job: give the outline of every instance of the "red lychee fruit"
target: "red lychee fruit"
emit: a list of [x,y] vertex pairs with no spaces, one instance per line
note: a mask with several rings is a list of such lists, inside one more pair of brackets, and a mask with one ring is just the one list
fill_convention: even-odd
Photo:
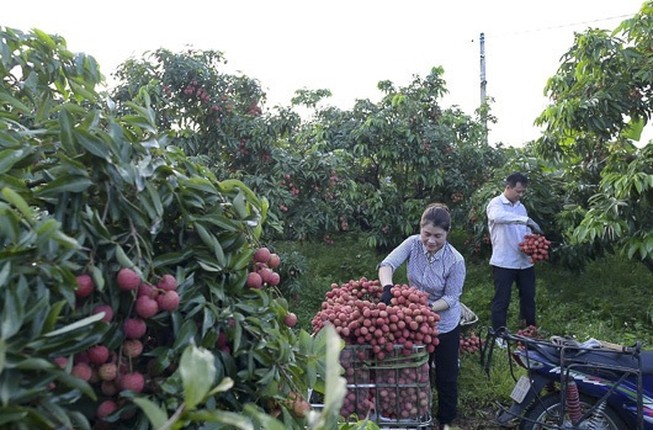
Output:
[[130,339],[123,342],[122,353],[127,357],[134,358],[140,355],[143,350],[143,346],[142,342],[136,339]]
[[101,380],[106,381],[113,381],[117,377],[118,369],[115,363],[105,363],[100,366],[98,370],[98,375]]
[[104,312],[104,316],[101,321],[108,323],[112,320],[113,316],[113,310],[111,306],[107,305],[99,305],[94,308],[92,312],[93,315],[97,314],[101,312]]
[[298,417],[303,418],[310,409],[310,404],[305,400],[299,400],[301,401],[296,401],[293,405],[293,410],[294,414]]
[[135,309],[137,314],[142,318],[146,319],[150,318],[155,315],[159,312],[159,306],[157,301],[147,296],[141,296],[136,300]]
[[155,300],[159,293],[157,289],[153,285],[144,282],[139,285],[138,290],[137,296],[139,297],[141,296],[145,296],[149,297]]
[[126,337],[129,339],[138,339],[144,336],[146,332],[147,328],[145,321],[141,319],[134,318],[126,319],[123,325],[123,329]]
[[121,389],[126,390],[130,390],[139,393],[143,391],[145,383],[144,377],[141,373],[137,372],[127,373],[121,376],[119,384]]
[[71,374],[85,381],[89,381],[92,376],[92,368],[86,363],[79,363],[74,365],[72,369]]
[[60,356],[53,358],[53,362],[59,367],[62,369],[66,368],[66,367],[68,363],[68,358],[66,357]]
[[258,289],[262,288],[263,280],[260,274],[255,272],[250,272],[247,277],[247,281],[246,283],[247,287],[252,288]]
[[103,381],[100,386],[101,393],[107,396],[112,396],[118,393],[119,392],[119,388],[116,384],[114,379],[114,381]]
[[281,260],[279,255],[275,253],[272,253],[267,263],[270,268],[274,269],[280,266]]
[[258,249],[257,250],[254,255],[254,261],[256,262],[267,263],[270,258],[271,254],[270,250],[266,247],[262,247]]
[[227,334],[223,331],[221,331],[218,336],[217,340],[216,341],[216,347],[219,349],[227,345],[228,339]]
[[266,267],[267,268],[262,268],[258,273],[262,278],[263,282],[270,284],[271,279],[272,281],[272,276],[274,272],[270,269]]
[[164,311],[173,311],[177,309],[179,305],[180,301],[179,295],[176,291],[170,290],[160,295],[157,299],[158,304],[160,308]]
[[76,280],[77,284],[77,288],[75,292],[76,297],[80,298],[84,298],[89,296],[94,291],[95,287],[93,280],[91,276],[87,274],[77,275]]
[[280,276],[278,273],[274,272],[272,272],[269,276],[268,283],[271,285],[275,286],[279,284],[280,282]]
[[176,290],[177,286],[177,282],[175,277],[170,274],[166,274],[162,276],[157,285],[157,287],[163,290],[169,291],[172,290]]
[[91,347],[87,351],[87,355],[88,353],[89,360],[92,364],[99,365],[106,363],[109,357],[109,351],[107,347],[103,345],[99,345]]
[[298,320],[297,315],[292,312],[288,312],[284,317],[284,322],[287,326],[291,328],[295,326],[297,324]]
[[137,289],[141,283],[140,276],[133,270],[129,268],[121,268],[117,275],[117,281],[119,288],[125,291],[128,291]]
[[90,361],[88,355],[86,351],[82,351],[74,355],[74,362],[75,364],[80,363],[89,363]]
[[96,412],[97,418],[102,419],[110,415],[116,411],[118,407],[115,401],[111,400],[105,400],[98,405]]

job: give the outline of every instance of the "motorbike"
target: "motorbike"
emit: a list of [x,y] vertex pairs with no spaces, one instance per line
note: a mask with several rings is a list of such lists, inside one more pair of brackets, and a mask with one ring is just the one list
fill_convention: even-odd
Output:
[[497,339],[504,339],[512,376],[516,383],[510,395],[512,403],[509,407],[502,406],[496,418],[498,424],[503,427],[519,425],[519,430],[559,429],[600,430],[653,430],[653,351],[644,351],[639,342],[632,346],[622,346],[592,339],[582,343],[573,339],[554,336],[546,340],[512,333],[503,328],[498,330],[489,329],[487,338],[481,351],[481,362],[488,376]]

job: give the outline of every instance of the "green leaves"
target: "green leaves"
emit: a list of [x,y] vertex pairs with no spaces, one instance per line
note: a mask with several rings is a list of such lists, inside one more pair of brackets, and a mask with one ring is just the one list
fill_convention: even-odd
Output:
[[102,315],[97,314],[82,319],[56,330],[46,333],[44,337],[51,337],[60,336],[67,333],[71,332],[76,331],[101,320],[102,320]]
[[632,140],[639,141],[645,125],[646,125],[646,121],[642,118],[632,118],[628,126],[624,131],[624,137]]
[[32,155],[32,151],[27,148],[23,148],[17,149],[11,148],[13,149],[7,149],[0,151],[0,175],[9,171],[17,164],[31,155]]
[[[25,283],[21,283],[17,287],[5,289],[3,298],[4,300],[2,321],[0,327],[0,338],[5,339],[9,339],[15,335],[20,329],[22,327],[26,301],[25,293],[26,293]],[[8,262],[4,266],[3,271],[11,266]]]
[[324,407],[317,423],[312,423],[311,428],[321,429],[334,428],[339,417],[341,408],[347,389],[347,383],[345,378],[341,376],[341,366],[339,361],[340,353],[344,345],[341,338],[336,332],[334,326],[328,325],[321,331],[318,336],[324,331],[323,337],[317,340],[326,344],[325,367],[326,377],[324,399]]
[[166,424],[168,420],[168,416],[166,412],[159,405],[145,397],[137,397],[133,399],[134,403],[144,411],[153,428],[156,429],[162,429]]
[[204,401],[214,382],[215,376],[214,356],[208,350],[191,345],[187,347],[181,357],[179,368],[184,390],[184,396],[186,407],[189,411],[195,409],[197,405]]
[[226,262],[224,253],[222,248],[217,238],[213,234],[209,233],[207,229],[199,223],[195,223],[195,228],[204,244],[209,247],[213,251],[219,267],[221,268],[225,266]]
[[234,385],[233,380],[226,378],[220,383],[213,387],[216,372],[214,355],[209,351],[191,344],[186,347],[181,357],[179,365],[179,372],[183,386],[184,402],[173,416],[169,418],[165,411],[157,404],[146,398],[135,398],[134,401],[145,413],[153,427],[158,429],[179,428],[179,422],[194,422],[201,423],[212,422],[230,425],[243,430],[254,430],[251,421],[239,414],[226,411],[211,409],[197,410],[197,406],[203,403],[210,397],[230,390]]
[[48,183],[37,192],[36,195],[42,197],[50,197],[57,196],[65,192],[80,193],[86,191],[93,183],[88,177],[69,175],[63,175]]
[[12,189],[8,187],[4,187],[2,190],[2,195],[4,199],[9,203],[16,207],[28,221],[33,222],[33,215],[26,201],[16,192]]

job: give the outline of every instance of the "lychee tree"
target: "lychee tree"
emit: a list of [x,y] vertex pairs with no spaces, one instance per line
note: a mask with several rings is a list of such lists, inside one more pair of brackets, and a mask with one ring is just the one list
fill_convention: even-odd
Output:
[[[190,49],[179,52],[159,49],[127,60],[120,65],[115,75],[117,83],[113,93],[119,109],[128,108],[125,103],[133,100],[142,88],[147,88],[158,125],[171,130],[169,142],[184,149],[187,154],[206,161],[218,179],[229,178],[243,180],[257,195],[266,197],[270,204],[267,237],[300,239],[315,238],[324,233],[347,229],[347,221],[352,211],[347,200],[339,198],[342,191],[347,188],[347,182],[338,180],[347,168],[341,155],[319,149],[319,138],[313,133],[312,124],[304,127],[300,116],[291,108],[277,106],[273,109],[265,109],[265,94],[256,80],[241,74],[228,73],[225,69],[226,60],[220,51]],[[308,95],[297,98],[296,104],[303,104]]]
[[[170,143],[157,124],[146,88],[119,113],[95,89],[101,78],[98,65],[92,57],[68,52],[64,39],[35,30],[29,33],[0,27],[0,192],[0,297],[0,425],[9,428],[149,428],[150,421],[132,399],[138,398],[178,419],[190,406],[206,408],[206,420],[242,428],[252,428],[243,410],[275,415],[288,428],[303,428],[302,420],[288,399],[315,383],[319,361],[314,342],[305,332],[295,332],[286,325],[287,304],[272,284],[278,280],[266,272],[271,281],[258,288],[247,287],[248,272],[256,269],[255,255],[269,206],[240,180],[221,180]],[[198,399],[180,382],[186,369],[178,367],[183,352],[190,344],[214,352],[211,386],[228,379],[234,384]],[[207,375],[191,375],[196,382]]]
[[400,87],[389,81],[380,81],[377,86],[383,94],[380,102],[374,103],[369,100],[359,100],[351,111],[329,108],[318,110],[312,132],[305,140],[314,141],[323,152],[343,154],[345,168],[339,180],[351,186],[342,190],[337,198],[346,200],[351,213],[349,222],[353,226],[358,226],[367,233],[367,241],[371,246],[388,247],[414,232],[414,220],[418,218],[426,202],[438,201],[447,203],[453,211],[455,224],[462,225],[468,197],[487,180],[492,169],[503,161],[500,152],[485,143],[485,127],[478,119],[466,115],[456,107],[445,109],[440,106],[440,100],[446,92],[443,68],[435,67],[424,77],[415,76],[407,86]]
[[643,129],[653,114],[653,90],[651,83],[653,76],[653,1],[647,0],[633,17],[625,20],[614,30],[590,29],[576,35],[573,44],[563,56],[556,74],[548,80],[545,90],[550,100],[549,104],[536,121],[545,130],[537,143],[540,155],[559,162],[573,200],[560,215],[560,230],[564,232],[567,243],[574,247],[593,247],[603,253],[620,252],[628,258],[640,262],[653,272],[653,221],[651,206],[653,191],[653,142],[639,142]]

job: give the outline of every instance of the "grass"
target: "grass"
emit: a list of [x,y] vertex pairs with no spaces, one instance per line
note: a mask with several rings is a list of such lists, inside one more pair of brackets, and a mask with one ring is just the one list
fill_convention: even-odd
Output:
[[[582,273],[565,270],[547,262],[537,265],[537,299],[538,322],[541,332],[549,335],[572,336],[583,342],[591,337],[628,346],[638,340],[643,342],[645,348],[653,349],[653,295],[653,275],[641,264],[618,257],[609,257],[589,264]],[[297,294],[289,300],[291,310],[298,314],[300,327],[312,332],[311,319],[318,312],[330,285],[364,277],[377,279],[377,265],[385,255],[368,248],[354,233],[336,237],[333,245],[305,242],[280,242],[273,245],[282,256],[293,251],[304,256],[306,268],[298,282],[301,286]],[[506,356],[496,352],[488,376],[481,367],[479,354],[462,354],[461,359],[461,371],[459,383],[460,416],[481,421],[493,418],[494,411],[498,410],[497,403],[507,404],[514,382]],[[479,322],[463,331],[469,335],[471,330],[484,339],[490,319],[490,305],[494,288],[487,259],[467,258],[467,277],[462,299],[479,317]],[[513,331],[518,329],[518,297],[514,290],[509,313],[508,325]],[[395,282],[405,282],[405,271],[400,271],[395,277]]]

